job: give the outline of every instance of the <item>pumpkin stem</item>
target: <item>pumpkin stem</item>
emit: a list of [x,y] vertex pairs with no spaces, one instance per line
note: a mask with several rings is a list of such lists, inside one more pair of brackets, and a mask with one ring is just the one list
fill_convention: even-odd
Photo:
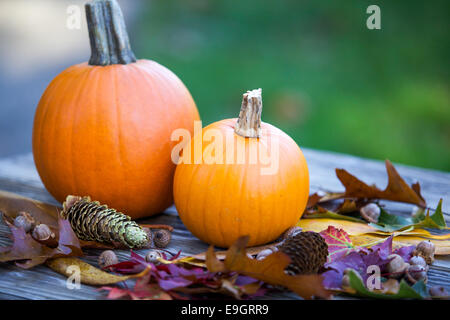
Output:
[[261,123],[262,101],[262,92],[261,88],[249,91],[243,94],[243,98],[240,112],[239,117],[236,123],[235,128],[235,133],[244,137],[259,138],[261,133]]
[[136,62],[135,56],[131,49],[128,35],[126,29],[122,12],[116,0],[95,0],[85,5],[86,14],[91,48],[91,56],[89,61],[89,65],[94,65],[103,66],[115,64],[126,64]]

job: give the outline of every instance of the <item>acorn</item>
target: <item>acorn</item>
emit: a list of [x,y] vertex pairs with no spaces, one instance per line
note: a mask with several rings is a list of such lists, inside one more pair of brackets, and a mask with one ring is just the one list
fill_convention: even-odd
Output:
[[168,246],[171,240],[171,232],[167,230],[163,229],[162,229],[155,231],[153,235],[153,241],[155,246],[159,248],[164,248]]
[[361,215],[366,221],[374,223],[377,223],[381,212],[379,206],[373,203],[369,203],[360,209],[360,213]]
[[291,264],[288,265],[285,271],[290,275],[301,274],[312,274],[317,273],[327,260],[328,252],[328,246],[323,238],[319,233],[309,231],[307,232],[300,232],[293,236],[288,238],[278,247],[280,251],[288,255],[291,259]]
[[426,263],[430,265],[434,262],[435,246],[431,241],[421,241],[416,247],[414,251],[413,250],[413,255],[422,257],[426,262]]
[[51,238],[53,238],[56,236],[55,235],[46,224],[40,224],[35,227],[34,228],[32,232],[32,237],[36,240],[41,241],[45,241]]
[[447,291],[444,287],[440,286],[434,286],[429,289],[429,293],[432,298],[437,299],[443,299],[447,300],[450,299],[450,297]]
[[392,254],[387,257],[390,260],[387,265],[386,268],[387,269],[389,278],[399,278],[404,275],[404,274],[409,267],[410,265],[404,261],[404,260],[400,255],[396,254]]
[[110,244],[118,244],[130,248],[140,248],[148,245],[148,235],[139,225],[128,216],[111,208],[106,205],[102,205],[97,201],[91,201],[90,197],[86,197],[68,196],[63,205],[63,210],[60,215],[69,221],[73,230],[79,239],[89,241],[95,241]]
[[35,226],[36,222],[34,218],[28,213],[23,211],[22,211],[15,217],[14,221],[14,225],[18,228],[21,228],[27,233],[31,231]]
[[101,253],[98,259],[98,263],[101,268],[105,268],[115,264],[119,263],[119,261],[114,251],[110,250],[106,250]]
[[149,228],[145,227],[141,228],[146,232],[148,240],[147,245],[144,247],[151,247],[151,246],[153,239],[153,231]]
[[410,265],[406,271],[406,278],[409,282],[413,284],[421,280],[425,283],[427,282],[427,272],[428,266],[424,267],[419,265]]
[[150,263],[155,263],[153,264],[159,263],[159,261],[158,259],[163,257],[160,251],[158,250],[151,250],[146,254],[145,259],[146,261]]
[[409,263],[411,265],[418,265],[423,267],[427,267],[427,264],[423,257],[419,256],[414,256],[410,258]]

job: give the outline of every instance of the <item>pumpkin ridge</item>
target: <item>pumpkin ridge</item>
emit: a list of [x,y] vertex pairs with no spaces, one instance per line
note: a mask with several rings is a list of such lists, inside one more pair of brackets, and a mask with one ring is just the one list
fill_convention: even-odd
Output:
[[[60,128],[59,123],[60,123],[59,119],[61,114],[61,110],[55,110],[50,108],[51,117],[46,118],[44,121],[50,129],[47,134],[46,144],[45,149],[45,163],[44,167],[49,169],[48,171],[46,168],[45,172],[51,172],[48,174],[49,184],[52,190],[57,183],[58,185],[58,180],[52,172],[52,166],[50,162],[55,155],[61,154],[65,151],[61,150],[55,151],[55,136],[61,137],[61,132],[57,132]],[[85,75],[84,70],[80,70],[82,71],[74,75],[70,75],[70,81],[65,80],[64,82],[65,86],[58,88],[58,91],[65,93],[69,88],[71,92],[72,89],[78,90],[81,85],[81,83],[73,89],[73,79],[81,79]],[[52,104],[61,105],[65,105],[66,100],[71,96],[65,94],[57,95],[56,96],[57,99],[53,100]]]
[[[195,182],[198,175],[198,171],[200,170],[200,166],[199,165],[195,165],[193,175],[192,174],[193,180],[191,181],[191,185],[189,189],[188,196],[190,196],[191,190],[194,188],[191,188],[192,184]],[[202,229],[198,226],[196,225],[195,227],[197,230],[194,231],[198,234],[198,229]],[[189,201],[187,201],[187,207],[189,207]],[[190,216],[193,218],[196,220],[196,217],[194,217]],[[196,214],[197,214],[197,212],[193,213]],[[201,212],[200,214],[202,214]]]
[[[261,230],[260,226],[262,221],[261,219],[262,215],[262,208],[261,203],[260,201],[256,201],[257,205],[258,219],[258,227],[255,229],[257,230],[255,234],[256,241],[260,241],[259,240],[261,237]],[[258,188],[257,191],[257,199],[261,199],[261,197],[264,191],[262,188]],[[259,187],[261,184],[260,185],[261,180],[261,175],[260,173],[256,173],[257,177],[256,183]],[[262,235],[262,238],[264,238],[264,235]]]
[[[205,209],[205,205],[209,198],[207,194],[211,191],[208,188],[208,192],[203,193],[202,205],[201,210],[202,214],[203,230],[206,230],[206,235],[208,239],[207,240],[210,241],[209,239],[211,239],[210,234],[210,230],[211,230],[208,225],[210,222],[207,215],[207,210]],[[207,189],[210,184],[211,178],[215,173],[215,172],[214,168],[210,167],[208,171],[208,176],[206,180],[206,183]],[[207,223],[207,218],[208,220],[208,224]],[[213,170],[210,169],[212,168]]]
[[[49,97],[48,97],[43,106],[44,114],[42,117],[41,123],[49,121],[48,120],[49,114],[51,114],[51,108],[49,108],[50,102],[52,102],[61,98],[62,97],[54,94],[48,94]],[[61,87],[66,88],[70,85],[67,84],[64,86],[61,85],[64,84],[63,77],[58,77],[58,80],[56,84],[57,85],[54,89],[52,86],[52,91],[56,91],[55,88],[59,91]],[[44,130],[42,130],[42,125],[38,128],[40,129],[39,144],[41,144],[43,140],[44,141],[45,141],[42,136],[44,135]],[[53,81],[47,86],[49,87],[51,86]]]
[[[170,91],[169,92],[168,96],[169,95],[173,97],[177,94],[174,87],[173,86],[173,82],[169,82],[166,76],[162,75],[158,69],[159,68],[154,68],[153,72],[160,82],[165,84],[166,90]],[[167,129],[169,138],[171,136],[173,131],[172,126],[173,119],[170,116],[168,112],[163,112],[164,114],[166,126],[164,127]],[[163,103],[167,103],[166,98],[167,100],[167,96],[166,94],[163,96],[161,96]],[[177,102],[176,106],[176,110],[180,109]],[[171,149],[174,143],[170,142],[172,144]],[[157,64],[161,67],[163,65]]]
[[[244,193],[243,191],[244,187],[246,184],[247,175],[246,174],[247,166],[248,168],[247,160],[245,160],[245,165],[244,163],[245,168],[241,167],[240,166],[240,171],[241,175],[239,181],[239,199],[237,203],[238,204],[237,208],[242,208],[242,204],[245,191]],[[239,220],[237,231],[237,235],[236,239],[232,239],[233,243],[238,237],[242,236],[241,231],[241,224]],[[247,157],[247,150],[245,151],[246,155],[246,159]],[[242,142],[246,144],[246,141]],[[227,244],[231,246],[231,243]],[[246,210],[247,208],[243,209]]]
[[[273,180],[271,184],[272,187],[270,191],[272,195],[273,194],[277,192],[276,191],[280,188],[280,183],[279,174],[278,177],[274,179]],[[278,203],[278,199],[275,200],[277,201],[272,201],[272,210],[277,213],[276,216],[280,216],[279,206],[277,205]],[[272,217],[270,220],[270,225],[273,225],[273,216],[275,215],[272,215]]]
[[[36,156],[36,152],[37,152],[42,153],[41,148],[43,140],[44,141],[43,137],[44,133],[43,126],[42,124],[45,123],[48,116],[49,110],[49,105],[51,100],[55,99],[56,95],[51,95],[46,91],[38,104],[38,109],[37,107],[36,113],[40,117],[35,117],[34,124],[35,128],[33,128],[33,150],[37,150],[33,154],[36,165],[42,165],[41,155]],[[47,88],[54,84],[58,90],[63,82],[60,77],[57,79],[55,78],[47,87]],[[43,110],[43,114],[39,113],[39,109]],[[35,133],[35,129],[39,133],[37,136]],[[43,105],[40,104],[44,101]]]
[[[282,221],[281,223],[284,224],[286,219],[286,204],[288,200],[284,194],[283,195],[284,191],[282,191],[281,195],[279,191],[279,195],[281,196],[282,201],[280,201],[279,210],[279,215],[281,218],[280,220]],[[286,183],[284,174],[279,174],[277,175],[278,181],[277,189],[280,190],[280,188],[285,188],[286,186],[285,182]],[[279,156],[281,160],[283,158],[284,150],[284,146],[280,146],[285,142],[282,142],[279,146]],[[278,224],[274,227],[278,228]],[[281,140],[282,141],[284,139],[279,139],[279,141]],[[279,223],[281,222],[279,221],[277,222]],[[272,224],[273,226],[273,221]]]
[[[167,94],[162,95],[160,91],[155,89],[156,85],[153,83],[157,80],[165,84],[166,89],[168,88],[172,88],[172,84],[168,82],[166,78],[158,73],[157,70],[152,69],[148,69],[144,66],[147,64],[141,64],[137,63],[132,65],[139,71],[139,73],[143,75],[146,83],[148,83],[149,88],[159,96],[159,100],[163,103],[167,105]],[[168,112],[162,112],[164,119],[164,129],[167,133],[166,136],[170,137],[172,133],[172,121],[171,117]],[[171,182],[168,187],[169,193],[173,188],[173,177],[175,168],[173,168]],[[173,194],[171,201],[173,204]],[[171,157],[168,161],[172,161]],[[172,143],[171,141],[166,143]],[[161,209],[163,210],[167,208]],[[176,166],[173,164],[174,167]]]
[[[91,72],[90,77],[96,76],[97,77],[90,82],[93,83],[95,87],[93,87],[91,91],[93,104],[94,106],[95,122],[95,126],[96,128],[99,122],[98,119],[98,114],[97,110],[99,105],[98,101],[99,95],[98,93],[101,92],[98,88],[99,87],[99,83],[102,83],[101,78],[101,73],[97,72],[97,68],[93,67]],[[99,185],[102,183],[93,177],[92,179],[90,179],[89,183],[93,183],[93,185],[92,189],[94,193],[98,193]],[[97,166],[98,158],[99,160],[98,153],[98,149],[94,147],[94,151],[91,151],[94,153],[93,158],[95,162],[94,166]],[[95,141],[97,141],[97,138],[98,134],[96,130],[95,133],[96,137],[94,137]]]
[[94,75],[96,71],[94,67],[90,68],[86,68],[84,71],[85,78],[81,79],[83,81],[79,81],[80,84],[77,88],[77,94],[73,96],[76,97],[75,101],[72,101],[74,112],[73,110],[73,114],[71,124],[72,132],[71,143],[69,144],[70,148],[70,157],[71,161],[70,166],[72,172],[71,183],[73,185],[73,189],[74,193],[79,193],[79,188],[78,177],[75,158],[76,158],[76,141],[75,137],[77,136],[76,127],[77,120],[82,110],[75,106],[78,106],[82,96],[82,94],[85,90],[89,90],[90,88],[86,80],[91,78],[93,73]]
[[[218,231],[218,235],[219,233],[223,243],[225,243],[226,242],[224,232],[224,228],[222,227],[223,219],[222,215],[223,207],[224,206],[219,205],[218,218],[218,225],[217,223]],[[229,182],[227,178],[230,170],[230,166],[229,165],[225,165],[225,172],[223,178],[223,182],[222,186],[220,190],[220,198],[218,202],[220,205],[222,202],[223,196],[225,192],[227,183]]]
[[196,181],[195,177],[196,177],[199,166],[197,165],[196,164],[191,172],[191,178],[189,181],[189,186],[187,189],[185,205],[184,205],[185,211],[187,215],[187,221],[192,221],[192,217],[193,218],[190,213],[191,211],[188,209],[189,205],[189,199],[191,199],[191,191],[193,190],[192,186],[195,181]]
[[[161,67],[165,68],[168,72],[172,72],[160,64],[155,62],[156,68],[154,68],[149,64],[143,64],[142,67],[144,70],[144,72],[150,73],[153,77],[157,78],[161,82],[165,83],[166,90],[170,90],[170,96],[174,96],[176,95],[176,91],[174,87],[173,86],[173,81],[175,81],[175,77],[171,76],[172,80],[170,82],[166,75],[163,75],[159,69]],[[168,114],[164,113],[166,117],[166,123],[170,123],[174,120],[168,118]],[[178,79],[176,79],[178,89],[182,89],[181,88],[178,83],[178,82],[182,82]],[[179,109],[179,107],[177,104],[176,108]],[[171,131],[170,134],[172,133]]]
[[[120,87],[118,84],[117,68],[112,68],[111,72],[112,74],[111,79],[112,79],[114,98],[113,100],[116,123],[115,127],[117,139],[115,139],[115,143],[117,150],[118,155],[117,159],[119,160],[119,166],[122,177],[121,181],[126,186],[117,186],[120,188],[125,188],[125,190],[129,190],[128,185],[130,180],[126,178],[126,173],[123,169],[127,167],[124,164],[123,139],[122,129],[121,112],[121,106],[118,102],[120,93],[118,91]],[[127,202],[126,203],[126,207],[129,202],[128,198],[125,198]]]
[[[145,81],[143,81],[150,92],[154,93],[155,84],[153,82],[153,75],[150,71],[143,70],[141,63],[147,60],[139,60],[135,63],[130,65],[129,66],[136,71],[136,74],[132,74],[131,77],[134,83],[139,84],[144,76]],[[142,107],[147,103],[142,95],[136,92],[135,96],[138,97],[139,109],[143,117],[147,117],[151,120],[152,114],[150,108],[146,108]],[[149,170],[149,163],[145,163],[145,170]],[[134,88],[138,88],[138,86],[134,86]],[[152,202],[151,206],[155,205]],[[151,182],[147,182],[147,184],[149,183]],[[136,76],[139,75],[140,77]]]
[[[144,65],[144,68],[148,70],[152,65],[156,65],[158,68],[151,68],[154,72],[158,74],[162,80],[163,80],[167,83],[169,88],[175,93],[175,95],[182,91],[183,95],[190,100],[195,103],[194,99],[185,85],[172,71],[168,69],[164,66],[154,61],[148,61],[148,59]],[[199,114],[197,109],[192,109],[191,116],[197,119],[199,118]],[[177,109],[183,109],[184,105],[177,105]],[[161,74],[163,70],[166,74]],[[174,86],[175,83],[176,89]],[[193,124],[189,124],[192,125],[193,128]]]
[[[159,100],[163,102],[164,104],[168,104],[165,98],[167,96],[163,96],[159,90],[155,90],[155,86],[153,82],[157,77],[159,81],[163,80],[166,84],[167,83],[164,78],[165,77],[158,76],[156,71],[152,69],[149,69],[145,68],[145,63],[142,67],[141,69],[139,65],[137,65],[136,69],[138,69],[140,73],[144,75],[145,80],[149,85],[150,88],[152,88],[152,92],[154,92],[159,96]],[[162,112],[164,115],[165,121],[165,125],[164,127],[167,131],[169,138],[171,135],[171,120],[169,116],[168,112]],[[170,83],[168,87],[171,87]]]

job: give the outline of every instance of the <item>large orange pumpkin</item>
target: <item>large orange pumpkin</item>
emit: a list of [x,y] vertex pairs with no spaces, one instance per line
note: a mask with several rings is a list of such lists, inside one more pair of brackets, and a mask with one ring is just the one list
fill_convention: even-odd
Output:
[[117,209],[135,218],[152,215],[162,211],[173,203],[172,187],[175,165],[171,159],[171,150],[175,143],[171,141],[172,130],[183,128],[193,131],[193,122],[199,118],[196,106],[189,92],[179,78],[169,70],[156,62],[148,60],[136,60],[130,47],[121,11],[116,1],[97,1],[86,5],[86,10],[92,54],[89,62],[71,66],[60,74],[49,84],[40,101],[36,111],[33,132],[33,153],[37,169],[46,188],[61,203],[70,194],[90,197]]
[[[204,128],[201,134],[197,134],[182,151],[180,162],[177,166],[174,181],[174,199],[180,218],[188,229],[198,238],[208,243],[223,247],[229,247],[239,236],[250,235],[249,246],[262,244],[275,240],[282,233],[297,222],[305,209],[309,192],[309,175],[306,161],[298,145],[286,134],[272,125],[260,121],[262,108],[261,89],[247,92],[244,96],[239,119],[228,119],[216,122]],[[255,149],[261,150],[254,154]]]

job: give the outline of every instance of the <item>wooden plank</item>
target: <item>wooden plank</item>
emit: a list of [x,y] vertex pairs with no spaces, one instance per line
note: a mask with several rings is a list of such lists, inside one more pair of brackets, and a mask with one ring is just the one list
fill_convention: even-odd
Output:
[[[39,266],[25,271],[9,263],[0,265],[0,299],[101,299],[105,296],[93,287],[84,285],[78,290],[70,290],[65,287],[66,278],[43,266]],[[309,166],[312,192],[325,188],[332,191],[342,190],[342,186],[336,177],[334,171],[336,167],[343,168],[359,177],[369,184],[374,183],[383,188],[387,183],[385,170],[383,162],[358,158],[352,156],[306,149],[304,150]],[[31,153],[12,158],[0,159],[0,189],[13,192],[39,200],[51,203],[58,204],[43,186],[35,169]],[[422,192],[430,207],[435,207],[440,198],[444,198],[443,209],[447,221],[450,221],[449,211],[450,179],[450,174],[431,170],[395,165],[399,172],[409,184],[418,179],[422,187]],[[168,249],[172,251],[182,250],[184,255],[189,255],[201,252],[207,249],[207,245],[194,237],[184,226],[178,217],[175,207],[170,207],[165,213],[140,221],[144,223],[167,224],[174,226],[173,239]],[[450,292],[450,257],[446,256],[437,260],[429,272],[429,285],[442,285]],[[9,230],[4,224],[0,224],[0,246],[7,245],[11,242],[8,237]],[[277,299],[297,299],[298,297],[288,292],[274,292],[264,298]],[[87,255],[84,260],[95,265],[99,250],[87,250]],[[410,206],[388,203],[389,207],[397,212],[403,213],[410,210]],[[129,255],[128,250],[119,250],[118,254],[119,258],[126,259]],[[146,250],[139,250],[140,254],[144,255]]]

